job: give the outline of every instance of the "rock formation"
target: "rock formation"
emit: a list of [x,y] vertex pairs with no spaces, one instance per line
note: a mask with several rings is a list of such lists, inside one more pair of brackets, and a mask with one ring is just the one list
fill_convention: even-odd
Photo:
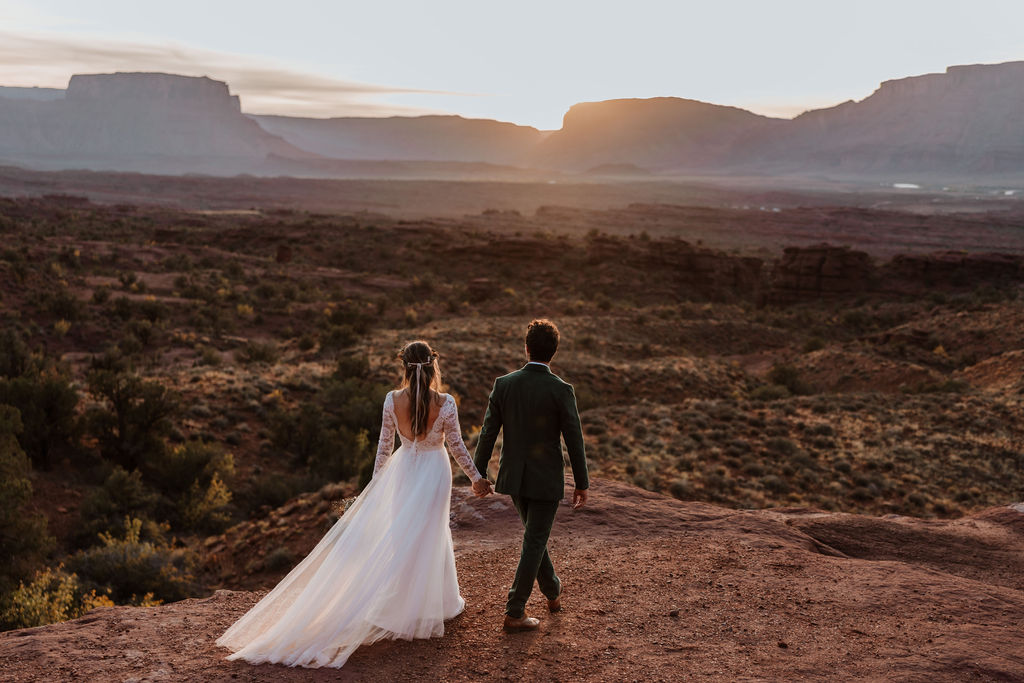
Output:
[[846,248],[824,244],[819,246],[802,248],[798,247],[785,248],[782,258],[774,265],[771,275],[771,289],[769,297],[771,303],[786,304],[805,299],[845,295],[867,289],[873,266],[867,253]]
[[147,73],[73,75],[64,99],[45,101],[0,98],[0,158],[11,161],[23,160],[43,166],[77,165],[96,168],[140,168],[146,170],[243,171],[274,155],[297,158],[312,156],[268,133],[240,112],[239,98],[231,96],[225,83],[203,78]]

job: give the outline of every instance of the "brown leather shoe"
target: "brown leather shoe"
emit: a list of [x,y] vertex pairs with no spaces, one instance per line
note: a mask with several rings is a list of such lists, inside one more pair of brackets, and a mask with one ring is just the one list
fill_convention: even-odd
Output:
[[503,631],[510,633],[524,631],[532,631],[538,629],[540,622],[538,619],[529,617],[524,614],[522,618],[516,618],[506,615],[504,620]]
[[547,602],[548,609],[550,613],[556,613],[561,611],[562,607],[560,599],[561,598],[561,594],[554,599],[548,599]]

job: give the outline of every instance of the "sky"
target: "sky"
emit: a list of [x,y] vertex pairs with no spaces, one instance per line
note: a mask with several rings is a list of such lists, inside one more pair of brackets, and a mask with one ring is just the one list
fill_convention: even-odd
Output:
[[226,80],[246,112],[322,117],[454,113],[473,118],[492,118],[545,129],[559,129],[563,115],[573,103],[627,97],[676,96],[741,107],[766,115],[790,117],[802,111],[866,97],[884,80],[941,71],[950,65],[1024,60],[1024,3],[1019,0],[861,0],[854,2],[831,0],[615,0],[519,0],[512,2],[464,0],[174,0],[0,0],[0,85],[65,87],[71,74],[122,71],[161,71]]

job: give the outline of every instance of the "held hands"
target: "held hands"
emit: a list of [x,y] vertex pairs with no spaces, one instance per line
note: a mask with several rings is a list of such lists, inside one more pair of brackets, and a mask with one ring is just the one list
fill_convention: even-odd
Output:
[[588,499],[588,489],[574,489],[572,507],[575,510],[582,508],[586,503]]
[[472,484],[472,488],[474,495],[478,498],[482,498],[493,493],[491,482],[487,478],[483,477]]

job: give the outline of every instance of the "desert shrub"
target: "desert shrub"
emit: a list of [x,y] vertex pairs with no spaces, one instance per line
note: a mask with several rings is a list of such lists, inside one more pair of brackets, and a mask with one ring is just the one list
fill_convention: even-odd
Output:
[[275,572],[290,568],[294,562],[294,555],[286,546],[281,545],[266,555],[264,562],[264,568],[268,571]]
[[790,492],[790,486],[787,481],[775,475],[767,475],[761,478],[761,485],[767,490],[775,494],[782,494]]
[[957,379],[949,379],[939,382],[919,384],[913,387],[904,387],[903,391],[910,394],[919,393],[923,394],[934,393],[949,393],[958,394],[966,392],[969,388],[969,384],[965,380]]
[[832,467],[835,471],[848,474],[852,471],[852,466],[847,460],[841,459],[833,462]]
[[198,364],[206,366],[217,366],[221,364],[223,359],[220,353],[216,348],[209,346],[203,346],[199,354]]
[[191,441],[171,449],[153,453],[144,464],[144,473],[147,481],[165,497],[165,514],[180,527],[191,530],[198,530],[213,533],[223,530],[230,521],[229,505],[232,497],[228,484],[234,476],[234,457],[217,444],[200,441]]
[[8,405],[17,409],[23,429],[19,438],[22,447],[37,467],[49,469],[52,450],[56,448],[71,446],[77,438],[79,427],[76,411],[79,397],[65,371],[46,359],[36,356],[24,362],[16,358],[17,350],[9,353],[0,352],[7,360],[8,370],[21,372],[14,376],[0,376],[0,405]]
[[371,380],[368,360],[359,356],[346,356],[338,361],[335,371],[323,381],[318,395],[290,410],[276,410],[270,418],[270,439],[274,446],[292,455],[296,462],[305,466],[310,473],[323,480],[348,478],[365,470],[368,462],[372,466],[373,453],[370,435],[377,434],[380,428],[380,406],[387,388]]
[[23,340],[20,334],[12,327],[6,327],[0,335],[0,378],[13,378],[21,376],[27,372],[32,361],[32,355],[30,350]]
[[[153,517],[159,502],[159,496],[145,485],[140,472],[136,470],[129,473],[121,467],[115,466],[102,485],[92,490],[84,499],[80,508],[80,513],[83,523],[76,535],[76,541],[83,547],[94,543],[100,534],[114,532],[123,528],[123,519],[128,516],[147,520]],[[163,535],[157,525],[152,524],[143,526],[141,537],[148,539],[159,538]]]
[[82,315],[83,308],[81,302],[65,287],[61,287],[45,296],[45,307],[48,312],[59,318],[71,321],[78,320]]
[[772,437],[766,443],[766,448],[770,451],[785,456],[794,456],[799,450],[798,445],[790,439],[783,437]]
[[280,351],[276,343],[270,342],[265,343],[261,342],[249,341],[242,349],[240,353],[241,360],[246,363],[260,363],[275,364],[280,356]]
[[173,426],[171,419],[180,413],[180,403],[176,394],[157,382],[144,380],[129,371],[123,358],[109,352],[95,361],[87,376],[89,390],[99,403],[86,412],[86,422],[91,433],[97,439],[102,456],[129,471],[139,468],[145,459],[165,449],[164,438]]
[[358,336],[354,329],[349,325],[330,325],[327,329],[322,332],[320,336],[320,341],[321,347],[325,350],[331,351],[350,347],[358,341]]
[[670,494],[677,499],[684,500],[691,498],[693,494],[693,487],[689,480],[684,478],[677,478],[670,483],[668,489]]
[[153,324],[150,320],[142,319],[136,319],[128,322],[125,328],[127,332],[135,337],[144,346],[150,346],[154,339],[154,328]]
[[154,323],[166,318],[168,314],[168,310],[165,304],[152,298],[148,298],[137,303],[137,308],[138,312],[144,319]]
[[753,460],[751,460],[746,462],[741,466],[740,471],[747,476],[759,477],[765,474],[766,470],[765,466],[760,462]]
[[32,494],[29,460],[19,445],[16,437],[22,428],[18,411],[10,406],[0,406],[0,594],[9,589],[14,582],[26,576],[45,556],[53,546],[53,540],[47,532],[46,520],[43,516],[28,513],[26,509]]
[[292,412],[280,411],[271,416],[271,440],[274,445],[292,454],[296,461],[326,480],[345,479],[357,473],[363,459],[370,455],[370,445],[367,430],[354,431],[342,424],[334,417],[326,413],[318,403],[305,402]]
[[304,475],[284,475],[275,473],[259,475],[251,479],[247,488],[241,489],[237,492],[237,503],[247,510],[252,512],[263,506],[279,507],[300,493],[316,487],[316,482]]
[[195,554],[189,549],[172,547],[170,543],[141,540],[142,520],[126,516],[121,537],[107,533],[100,535],[101,545],[77,552],[66,560],[68,569],[78,575],[85,587],[108,595],[118,604],[153,604],[153,600],[174,601],[186,598],[194,592],[193,572],[196,562]]
[[5,630],[36,627],[76,618],[97,607],[114,605],[108,596],[97,594],[95,590],[86,592],[82,587],[76,574],[66,572],[60,567],[48,568],[36,573],[28,584],[22,583],[8,596],[0,610],[0,628]]
[[188,529],[199,530],[209,533],[217,533],[222,531],[230,525],[231,515],[227,508],[232,499],[231,491],[218,475],[214,474],[208,485],[202,485],[197,479],[179,503],[182,524]]
[[[328,326],[341,326],[350,328],[353,334],[357,336],[364,334],[369,330],[372,319],[362,307],[352,302],[345,302],[336,308],[332,308],[327,317],[327,321]],[[413,318],[416,314],[413,310]]]
[[787,387],[780,384],[773,384],[771,385],[764,385],[754,388],[749,395],[752,400],[763,401],[772,401],[787,398],[792,394]]
[[811,389],[804,381],[801,377],[798,369],[791,365],[785,364],[775,364],[768,373],[768,379],[772,384],[781,385],[787,388],[791,394],[798,395],[803,395],[811,393]]
[[824,340],[820,337],[815,336],[806,341],[802,349],[804,353],[808,353],[823,349],[825,346]]
[[297,347],[302,351],[308,351],[314,348],[316,344],[316,341],[312,334],[305,333],[297,340]]
[[253,294],[260,299],[264,300],[268,300],[273,298],[277,295],[278,291],[273,283],[266,282],[262,282],[252,289]]
[[125,271],[118,274],[118,279],[120,282],[123,289],[127,290],[132,289],[133,285],[137,286],[139,282],[137,274],[133,271]]
[[227,263],[223,269],[224,276],[230,280],[237,281],[242,280],[245,276],[245,271],[243,266],[239,262],[232,260]]
[[122,320],[129,320],[135,315],[135,309],[131,300],[124,296],[120,296],[112,302],[112,313],[118,318]]

